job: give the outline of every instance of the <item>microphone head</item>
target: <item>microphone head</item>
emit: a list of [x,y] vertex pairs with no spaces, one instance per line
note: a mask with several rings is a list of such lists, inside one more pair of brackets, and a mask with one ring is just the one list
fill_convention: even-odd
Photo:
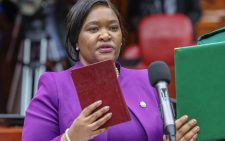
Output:
[[160,81],[166,81],[169,85],[171,77],[170,74],[169,68],[167,64],[165,62],[161,61],[156,61],[152,63],[151,63],[148,68],[148,72],[149,80],[152,86],[154,86]]

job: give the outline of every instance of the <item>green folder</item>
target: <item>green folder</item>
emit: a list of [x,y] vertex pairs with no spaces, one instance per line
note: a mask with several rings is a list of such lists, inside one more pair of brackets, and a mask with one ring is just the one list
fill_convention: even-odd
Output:
[[220,42],[216,43],[206,44],[175,49],[175,69],[176,91],[176,97],[177,103],[176,107],[177,113],[177,117],[180,117],[185,114],[189,115],[189,117],[197,119],[198,123],[200,127],[200,132],[198,137],[198,141],[215,141],[221,139],[225,139],[225,42]]

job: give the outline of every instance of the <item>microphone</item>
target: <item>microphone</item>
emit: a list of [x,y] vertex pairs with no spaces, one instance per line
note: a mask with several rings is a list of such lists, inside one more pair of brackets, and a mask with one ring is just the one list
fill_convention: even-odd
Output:
[[164,128],[166,136],[167,135],[169,135],[170,141],[176,141],[176,131],[173,113],[172,108],[173,110],[171,103],[170,104],[169,94],[167,86],[170,82],[171,77],[170,74],[169,69],[166,63],[162,61],[155,61],[149,65],[148,72],[149,80],[152,86],[156,88],[160,101],[161,115],[163,119],[164,123]]

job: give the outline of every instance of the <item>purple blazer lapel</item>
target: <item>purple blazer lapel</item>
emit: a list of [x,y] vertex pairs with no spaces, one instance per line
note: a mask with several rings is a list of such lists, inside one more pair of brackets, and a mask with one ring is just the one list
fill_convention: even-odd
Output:
[[[136,81],[131,82],[133,81],[130,79],[124,80],[123,76],[122,75],[119,79],[121,87],[124,97],[129,109],[131,110],[140,122],[146,133],[148,140],[149,141],[162,141],[163,130],[161,116],[158,108],[157,101],[155,98],[154,94],[154,89],[151,89],[149,84],[149,88],[144,88],[139,86],[146,84],[144,83],[150,83],[148,82],[141,82],[141,85],[140,83]],[[140,104],[142,101],[146,103],[146,107],[141,107]],[[120,71],[124,71],[126,70],[122,70]]]
[[[155,114],[150,114],[153,112],[150,106],[149,105],[150,101],[146,100],[146,98],[145,97],[141,97],[144,99],[138,99],[140,98],[136,97],[129,95],[130,96],[126,95],[125,96],[125,100],[129,108],[134,114],[140,122],[144,129],[148,138],[149,141],[151,136],[150,134],[151,134],[150,132],[152,124],[154,124],[156,123],[153,123],[152,116]],[[145,101],[147,105],[147,107],[146,108],[142,108],[139,104],[141,101]],[[129,92],[129,90],[123,90],[128,92],[125,93],[131,93],[133,92]]]

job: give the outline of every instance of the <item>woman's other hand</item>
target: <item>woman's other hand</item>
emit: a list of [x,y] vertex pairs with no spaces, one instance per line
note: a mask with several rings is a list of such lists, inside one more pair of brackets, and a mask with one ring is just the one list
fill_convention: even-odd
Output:
[[[176,140],[179,141],[195,141],[197,138],[199,130],[200,132],[200,128],[201,127],[197,126],[197,122],[196,119],[193,119],[188,121],[188,117],[189,116],[185,115],[175,121],[176,127]],[[164,136],[164,141],[169,141],[169,140],[168,136]]]
[[[113,113],[106,113],[109,111],[110,107],[108,106],[106,106],[94,112],[102,103],[102,101],[98,101],[94,103],[85,108],[80,114],[74,121],[69,130],[69,132],[68,134],[71,141],[87,141],[93,138],[107,130],[109,128],[99,128],[104,124],[111,118],[112,114]],[[65,138],[65,134],[64,137],[62,138]]]

